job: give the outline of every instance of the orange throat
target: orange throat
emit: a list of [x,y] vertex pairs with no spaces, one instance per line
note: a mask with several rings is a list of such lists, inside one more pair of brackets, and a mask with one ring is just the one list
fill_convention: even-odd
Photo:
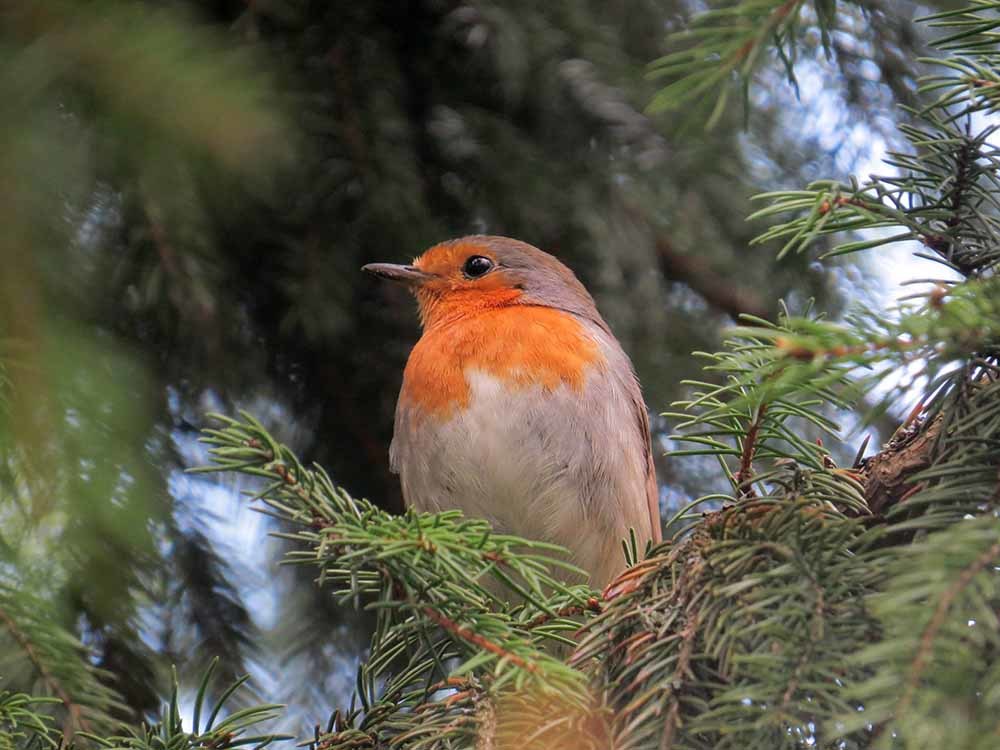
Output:
[[537,386],[550,391],[563,386],[582,392],[589,368],[605,362],[597,342],[574,315],[555,309],[509,303],[520,293],[515,290],[502,290],[508,295],[477,295],[473,305],[469,299],[455,299],[455,295],[420,302],[425,332],[412,351],[405,369],[400,401],[420,414],[444,420],[469,405],[471,394],[466,371],[473,370],[495,377],[514,390]]
[[426,286],[417,290],[417,297],[422,326],[427,333],[437,329],[476,316],[481,313],[513,306],[522,293],[518,289],[503,287],[488,290],[456,289],[441,290]]

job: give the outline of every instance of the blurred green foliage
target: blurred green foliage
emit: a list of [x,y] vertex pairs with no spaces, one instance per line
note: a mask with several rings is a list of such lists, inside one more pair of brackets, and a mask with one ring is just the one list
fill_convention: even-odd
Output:
[[[155,706],[152,679],[161,662],[159,637],[142,622],[158,602],[155,581],[186,536],[177,527],[164,473],[174,459],[165,416],[164,383],[154,375],[155,357],[117,335],[102,317],[109,286],[101,264],[121,251],[102,234],[101,227],[120,220],[118,203],[125,192],[135,194],[160,225],[204,220],[194,192],[204,179],[231,181],[264,194],[281,158],[287,158],[291,130],[274,89],[245,50],[225,45],[217,32],[196,26],[175,12],[131,3],[7,3],[2,8],[0,99],[5,126],[0,138],[4,231],[0,244],[0,356],[3,362],[3,408],[0,412],[0,551],[6,578],[0,591],[0,685],[62,698],[79,727],[108,725],[113,715],[126,716]],[[231,641],[241,622],[220,625]],[[193,571],[213,581],[211,569]],[[166,244],[160,260],[171,261]],[[86,648],[94,661],[79,659]]]

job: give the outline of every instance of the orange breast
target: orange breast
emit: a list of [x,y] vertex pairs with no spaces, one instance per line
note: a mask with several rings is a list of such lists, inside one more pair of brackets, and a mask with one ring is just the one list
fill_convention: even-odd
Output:
[[586,332],[582,324],[570,314],[549,308],[516,305],[489,309],[446,325],[428,328],[412,352],[405,370],[400,400],[422,412],[444,419],[469,404],[470,392],[465,370],[472,368],[493,376],[518,389],[536,385],[549,390],[565,385],[576,390],[582,390],[588,368],[604,360],[597,344]]

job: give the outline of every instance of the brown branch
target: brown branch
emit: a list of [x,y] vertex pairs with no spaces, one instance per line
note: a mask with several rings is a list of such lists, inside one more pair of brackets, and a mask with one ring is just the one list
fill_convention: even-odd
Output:
[[893,507],[905,501],[918,486],[912,482],[912,477],[929,466],[942,424],[940,417],[925,425],[919,418],[901,428],[885,448],[875,455],[862,461],[860,469],[866,501],[874,517],[881,518]]
[[971,565],[964,569],[959,577],[941,598],[930,621],[922,634],[917,655],[912,664],[905,693],[897,705],[894,715],[897,720],[905,714],[909,707],[918,683],[930,660],[930,654],[936,637],[941,628],[954,601],[971,583],[974,578],[988,566],[993,564],[1000,556],[1000,542],[997,542],[975,559]]
[[786,17],[800,4],[801,0],[787,0],[772,11],[761,28],[761,31],[743,44],[727,59],[726,66],[731,69],[735,68],[738,63],[742,62],[757,45],[770,36]]
[[208,326],[214,322],[216,312],[213,303],[204,293],[200,294],[190,273],[184,267],[183,259],[171,242],[160,206],[151,196],[145,195],[143,203],[143,209],[147,222],[150,238],[155,249],[165,276],[168,281],[168,296],[175,309],[183,316],[193,307],[197,321],[202,325]]
[[[696,610],[681,632],[682,645],[678,654],[677,664],[671,684],[678,685],[684,680],[691,677],[690,663],[694,648],[695,641],[699,632],[700,620],[700,613]],[[668,750],[673,747],[674,737],[676,732],[680,725],[680,699],[677,694],[677,688],[671,688],[670,695],[671,704],[665,721],[664,732],[659,747]]]
[[891,338],[882,338],[856,345],[838,345],[826,348],[805,346],[785,336],[777,336],[775,340],[775,348],[782,351],[786,357],[801,360],[812,360],[817,357],[832,358],[844,358],[876,353],[882,350],[904,354],[908,351],[929,344],[925,338],[916,337],[907,339]]
[[666,279],[683,283],[700,296],[711,306],[735,318],[743,314],[748,314],[763,318],[770,317],[771,312],[764,299],[753,290],[743,287],[720,275],[706,262],[702,259],[677,250],[668,237],[651,227],[647,214],[629,200],[622,200],[620,205],[624,213],[640,227],[648,227],[653,234],[653,244],[660,272]]
[[665,278],[683,283],[699,295],[711,306],[735,318],[743,314],[748,314],[763,318],[768,318],[771,312],[762,297],[755,292],[732,282],[715,272],[704,260],[676,250],[668,239],[662,235],[655,238],[654,245],[661,272]]
[[571,605],[560,609],[553,614],[543,613],[530,620],[525,626],[528,629],[532,629],[546,623],[555,618],[566,617],[590,612],[599,614],[603,611],[599,600],[595,597],[590,597],[585,606],[577,605]]
[[[469,629],[455,622],[443,614],[438,612],[429,605],[424,605],[418,608],[427,618],[453,635],[483,650],[494,654],[509,661],[519,667],[533,673],[538,671],[537,665],[533,664]],[[402,583],[396,578],[383,566],[379,566],[382,574],[391,583],[394,595],[401,600],[407,599],[406,591]]]
[[756,452],[758,435],[767,410],[766,402],[759,407],[753,421],[750,426],[743,442],[743,448],[741,453],[740,466],[735,476],[738,496],[751,498],[754,494],[751,484],[753,477],[753,471],[752,462]]
[[519,667],[533,673],[538,671],[537,665],[533,664],[518,656],[469,629],[462,626],[428,606],[424,606],[421,611],[431,620],[452,634],[483,650],[494,654],[509,661]]
[[33,664],[44,682],[53,693],[60,699],[68,711],[70,720],[63,728],[64,741],[68,743],[77,729],[89,732],[93,731],[90,723],[82,714],[82,707],[74,701],[57,677],[54,676],[39,656],[30,640],[19,628],[13,618],[8,615],[4,610],[0,608],[0,620]]

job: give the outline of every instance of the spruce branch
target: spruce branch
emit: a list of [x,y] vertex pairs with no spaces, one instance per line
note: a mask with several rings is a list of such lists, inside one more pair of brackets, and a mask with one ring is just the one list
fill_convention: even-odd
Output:
[[862,677],[863,672],[843,667],[856,639],[876,631],[877,625],[865,609],[863,594],[876,590],[882,574],[865,563],[863,552],[876,535],[823,500],[814,499],[810,477],[788,468],[775,493],[710,513],[657,555],[621,577],[630,583],[609,590],[606,611],[586,625],[573,663],[595,663],[595,677],[606,689],[615,712],[612,730],[616,748],[665,747],[684,748],[797,747],[807,736],[819,737],[845,706],[840,687]]
[[49,708],[64,711],[62,733],[68,741],[76,732],[105,730],[117,724],[111,715],[128,710],[118,693],[108,685],[111,675],[93,666],[87,649],[60,624],[51,603],[23,589],[0,585],[0,638],[10,644],[4,651],[3,676],[20,678],[15,684],[34,687],[35,678],[45,695],[55,699]]
[[[755,218],[793,209],[798,217],[775,227],[761,239],[784,238],[783,252],[808,248],[822,235],[894,226],[903,232],[836,245],[832,255],[916,238],[967,280],[940,284],[883,314],[861,308],[841,323],[786,315],[777,325],[754,320],[728,334],[725,352],[709,355],[710,367],[723,383],[695,382],[684,412],[668,415],[681,420],[675,439],[692,447],[674,453],[715,456],[733,485],[732,503],[676,533],[669,564],[675,566],[659,597],[649,584],[665,567],[656,563],[608,590],[613,601],[589,627],[630,622],[616,611],[616,594],[634,610],[630,631],[605,633],[605,639],[654,652],[661,661],[626,652],[623,663],[604,658],[607,680],[621,680],[633,660],[641,665],[689,663],[684,651],[693,621],[707,643],[696,647],[703,673],[660,673],[672,690],[644,696],[669,723],[661,735],[671,747],[872,746],[892,735],[908,748],[937,747],[945,740],[936,717],[955,714],[955,685],[960,683],[961,713],[972,717],[958,744],[971,748],[994,730],[995,701],[984,686],[997,678],[996,512],[1000,495],[1000,334],[995,269],[998,258],[996,154],[989,142],[992,130],[959,129],[941,108],[922,113],[923,124],[908,127],[915,154],[892,157],[905,175],[856,184],[816,183],[806,191],[784,192]],[[867,623],[838,646],[842,663],[818,680],[808,674],[824,656],[814,648],[839,621],[829,618],[830,586],[813,568],[798,568],[797,585],[810,586],[811,614],[799,611],[799,631],[811,634],[777,670],[747,676],[738,672],[739,664],[763,666],[774,656],[733,657],[718,645],[708,648],[715,633],[705,611],[719,590],[710,577],[733,575],[746,552],[740,525],[761,529],[759,548],[796,566],[803,554],[769,518],[809,500],[842,517],[824,528],[840,527],[851,561],[841,574],[858,578],[855,624]],[[799,438],[801,427],[783,431],[774,406],[804,417],[827,414],[904,367],[909,375],[883,397],[889,402],[919,382],[924,395],[891,441],[875,455],[843,471]],[[739,620],[761,614],[752,579],[736,577],[728,590],[737,598],[716,606],[726,622],[717,632],[767,633],[769,625]],[[773,468],[754,475],[755,498],[741,491],[757,456],[770,458]],[[637,724],[622,735],[638,748],[654,738],[649,726]],[[765,586],[764,611],[786,600],[788,588]],[[690,584],[698,606],[691,612],[682,592]],[[841,437],[833,424],[814,419],[835,441]],[[845,645],[851,640],[873,645],[856,653]],[[809,388],[816,401],[798,414]],[[673,645],[669,651],[653,648],[658,637]],[[654,615],[665,618],[662,629],[650,628]],[[723,535],[713,526],[726,518]],[[596,658],[595,641],[584,644]],[[638,707],[623,701],[627,714]]]
[[[464,519],[458,512],[393,516],[336,488],[321,467],[305,468],[287,447],[276,442],[257,421],[245,413],[239,421],[213,414],[223,429],[205,431],[202,440],[209,444],[215,465],[197,471],[235,471],[264,479],[264,487],[253,497],[291,530],[278,534],[299,546],[286,557],[289,564],[316,566],[318,584],[331,587],[339,600],[374,610],[378,617],[371,658],[359,671],[359,699],[367,708],[364,714],[343,713],[334,724],[340,727],[318,741],[326,748],[349,747],[361,731],[368,738],[415,737],[412,712],[421,706],[422,715],[432,711],[426,704],[426,687],[442,679],[462,677],[484,686],[483,701],[516,694],[551,695],[581,708],[590,705],[583,675],[552,656],[548,644],[573,643],[566,637],[580,626],[571,616],[587,616],[600,609],[591,591],[580,585],[570,586],[554,576],[577,576],[577,570],[559,559],[560,548],[494,533],[484,521]],[[452,716],[455,703],[445,703],[432,710]],[[519,602],[512,605],[496,589],[500,585]],[[457,656],[465,660],[459,666],[445,666]],[[375,683],[388,677],[390,681],[379,688]]]
[[[948,55],[932,62],[943,71],[920,79],[920,94],[938,96],[921,108],[904,108],[912,120],[899,127],[911,146],[910,152],[892,152],[885,162],[899,173],[872,177],[864,182],[823,180],[810,184],[805,190],[779,191],[755,196],[771,204],[749,216],[750,220],[791,213],[796,216],[765,231],[754,242],[784,241],[779,255],[806,250],[828,235],[848,235],[824,253],[824,257],[856,252],[904,241],[918,241],[932,252],[928,255],[967,277],[988,276],[1000,260],[1000,176],[1000,155],[993,138],[1000,125],[986,124],[973,133],[971,114],[993,108],[996,100],[996,3],[976,1],[970,6],[923,19],[933,26],[959,28],[954,34],[940,38],[934,44]],[[855,235],[864,229],[872,236],[859,239]]]
[[893,548],[884,554],[888,573],[886,589],[872,598],[873,607],[885,630],[884,638],[851,658],[851,663],[871,670],[872,677],[856,686],[852,693],[866,707],[863,715],[841,717],[846,731],[865,723],[883,725],[883,736],[890,728],[908,748],[931,748],[943,739],[940,718],[962,706],[963,719],[948,732],[956,748],[990,747],[999,705],[995,693],[995,655],[1000,642],[996,613],[1000,590],[995,567],[1000,555],[999,532],[996,517],[981,516],[932,533],[912,545]]
[[678,420],[672,439],[688,447],[671,451],[672,456],[703,455],[716,457],[733,486],[733,500],[757,494],[752,486],[761,482],[764,476],[754,473],[753,462],[794,460],[817,471],[828,466],[828,451],[821,445],[800,436],[804,426],[835,437],[839,428],[828,416],[829,407],[848,409],[860,390],[851,386],[848,375],[851,368],[846,362],[817,358],[802,363],[786,356],[781,342],[826,328],[822,321],[791,317],[786,315],[778,325],[747,317],[758,325],[731,329],[725,341],[726,351],[701,355],[709,361],[705,371],[722,377],[722,384],[705,381],[685,381],[693,390],[691,398],[675,403],[685,411],[667,412],[664,416]]
[[[871,731],[903,718],[895,709],[905,678],[883,679],[884,628],[913,626],[913,614],[892,626],[898,613],[877,603],[898,584],[895,576],[917,568],[911,556],[904,566],[900,558],[915,530],[946,528],[978,514],[992,525],[1000,484],[1000,456],[995,449],[1000,429],[995,280],[968,280],[892,319],[872,314],[856,315],[851,326],[788,316],[778,325],[758,323],[729,331],[726,350],[709,356],[709,369],[724,376],[723,384],[698,383],[685,411],[670,416],[683,420],[676,438],[694,447],[674,453],[709,455],[738,462],[726,472],[734,484],[730,504],[677,531],[666,551],[626,572],[606,590],[606,611],[589,623],[575,660],[598,662],[599,684],[620,686],[609,698],[623,718],[611,728],[622,747],[648,747],[658,739],[673,748],[841,746],[844,741],[868,746]],[[939,372],[905,424],[883,450],[849,470],[837,469],[821,447],[806,442],[782,420],[813,415],[835,441],[840,434],[823,416],[822,405],[837,406],[860,389],[850,387],[860,362],[877,369],[859,381],[866,386],[903,362],[924,362],[926,372]],[[924,627],[923,657],[911,655],[907,675],[931,670],[948,625],[941,614]],[[936,612],[948,614],[973,577],[985,573],[994,552],[988,548],[937,598]],[[770,458],[772,466],[754,474],[755,497],[739,491],[756,456]],[[898,602],[934,568],[923,564],[899,589]],[[769,651],[740,651],[764,633],[776,634]],[[771,557],[779,578],[790,574],[788,587],[753,566]],[[831,604],[839,598],[854,608],[842,620],[832,615]],[[855,643],[878,642],[866,659],[857,656]],[[835,580],[826,577],[838,554],[847,555]],[[816,537],[807,542],[799,525],[816,523]],[[800,609],[785,610],[791,592],[798,591]],[[850,596],[836,587],[849,579],[857,585]],[[838,664],[819,667],[831,648]],[[783,628],[777,613],[788,614],[796,624]],[[993,623],[981,609],[975,621]],[[812,565],[807,555],[825,548]],[[647,719],[655,714],[664,722],[656,726]],[[913,696],[924,696],[921,682]],[[880,707],[869,714],[869,700]]]
[[949,613],[956,601],[968,588],[979,574],[1000,559],[1000,541],[989,547],[964,568],[951,586],[943,592],[933,611],[933,615],[921,634],[918,650],[910,666],[909,673],[903,694],[893,713],[897,719],[905,718],[924,673],[931,659],[931,655],[938,637],[947,620]]
[[[689,29],[671,36],[667,42],[672,45],[689,44],[688,48],[667,54],[650,64],[650,75],[655,78],[677,77],[655,96],[649,108],[654,112],[673,111],[711,99],[708,95],[713,89],[721,88],[705,126],[710,129],[717,123],[725,109],[732,89],[724,84],[735,75],[746,86],[762,55],[772,42],[787,62],[794,56],[794,43],[792,39],[799,15],[805,4],[804,0],[743,0],[734,6],[710,10],[695,16]],[[828,14],[821,14],[821,21],[829,21]],[[789,75],[793,76],[790,62],[786,65]]]
[[283,706],[273,704],[253,704],[237,709],[230,708],[234,695],[247,683],[248,677],[244,676],[220,691],[220,698],[212,705],[206,703],[218,662],[216,658],[203,673],[192,707],[192,726],[185,729],[181,708],[177,675],[173,673],[169,698],[163,705],[155,723],[124,727],[127,733],[107,736],[81,732],[83,738],[90,741],[95,748],[110,750],[226,750],[244,747],[261,750],[275,742],[292,739],[291,735],[264,732],[262,725],[279,717]]
[[53,693],[69,715],[68,723],[64,729],[64,735],[71,737],[76,730],[91,731],[91,724],[83,715],[83,711],[63,685],[59,679],[55,676],[47,663],[27,636],[19,627],[13,618],[0,607],[0,622],[28,658],[38,672],[45,687]]
[[36,706],[59,701],[55,698],[40,698],[0,689],[0,750],[14,750],[20,748],[42,747],[59,748],[56,738],[57,733],[52,725],[53,721],[51,716],[36,710]]

